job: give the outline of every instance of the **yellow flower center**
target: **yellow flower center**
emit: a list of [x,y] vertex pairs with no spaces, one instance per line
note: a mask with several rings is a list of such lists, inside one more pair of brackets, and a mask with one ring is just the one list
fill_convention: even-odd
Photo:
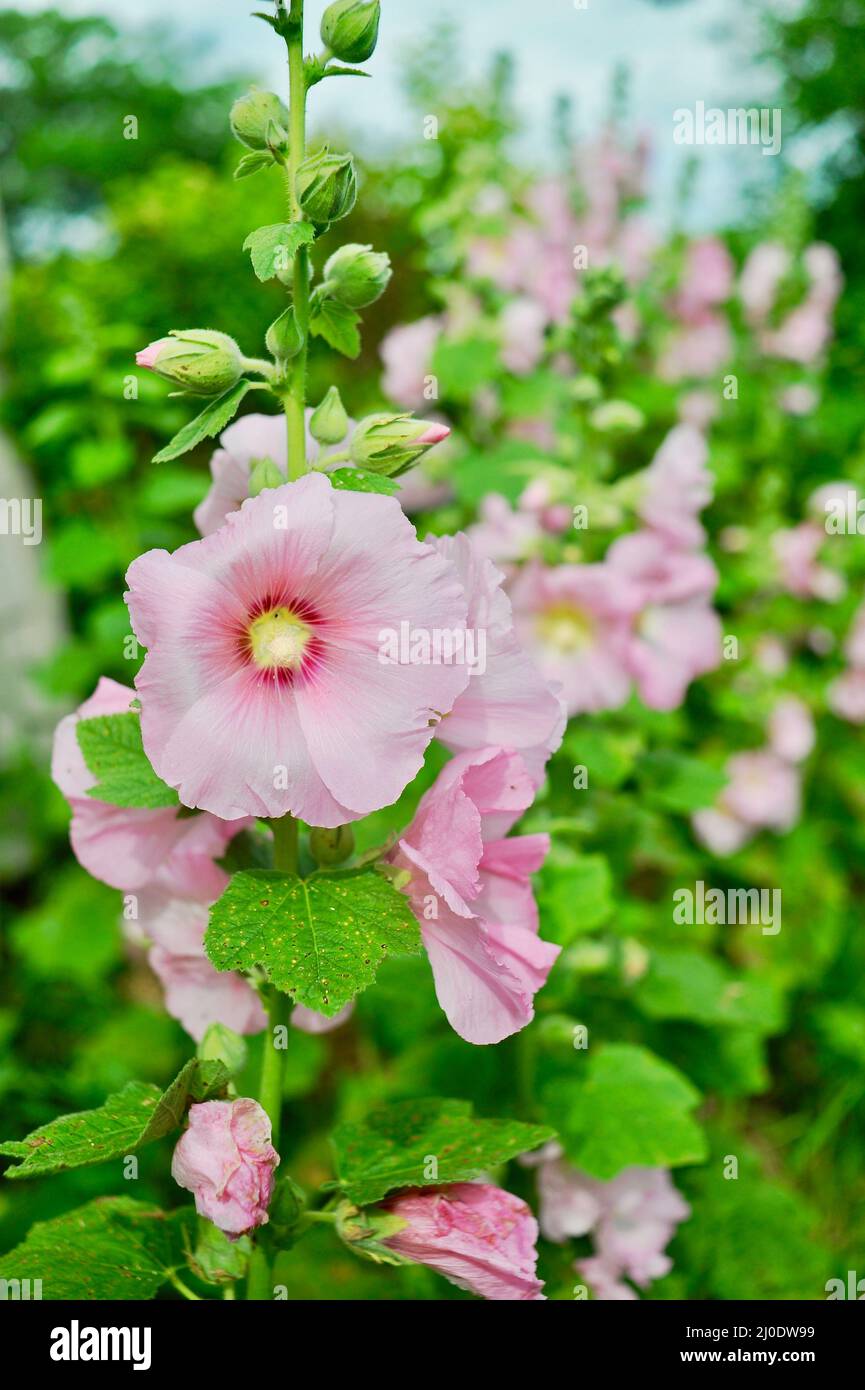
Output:
[[577,651],[589,644],[592,640],[594,625],[590,616],[583,610],[569,603],[563,602],[552,606],[545,611],[538,620],[539,635],[544,643],[563,653],[569,654]]
[[253,661],[262,669],[282,668],[295,669],[300,667],[306,649],[312,635],[311,627],[288,608],[281,607],[263,614],[251,623],[248,634]]

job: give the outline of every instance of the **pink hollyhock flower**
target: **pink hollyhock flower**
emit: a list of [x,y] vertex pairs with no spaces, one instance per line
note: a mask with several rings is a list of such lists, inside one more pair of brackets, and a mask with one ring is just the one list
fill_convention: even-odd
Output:
[[784,834],[795,825],[801,813],[801,777],[798,769],[771,750],[757,750],[738,754],[728,760],[725,769],[729,780],[715,808],[707,808],[696,813],[692,822],[697,837],[714,853],[721,856],[738,851],[758,830],[767,829]]
[[562,565],[552,569],[536,562],[526,566],[515,579],[511,591],[516,632],[526,650],[534,659],[547,681],[558,684],[569,715],[618,708],[627,701],[631,686],[628,662],[631,623],[643,605],[643,593],[639,587],[606,564]]
[[404,1191],[382,1203],[383,1209],[406,1222],[406,1227],[383,1242],[404,1257],[434,1269],[458,1287],[495,1301],[531,1301],[543,1299],[543,1285],[536,1275],[538,1226],[524,1201],[488,1183],[456,1183],[440,1189]]
[[712,500],[714,489],[713,477],[708,468],[708,448],[703,434],[691,425],[683,424],[673,428],[664,440],[643,477],[643,490],[637,511],[644,523],[677,546],[692,549],[701,545],[705,538],[705,533],[698,519],[699,514]]
[[172,1176],[179,1186],[194,1193],[196,1211],[230,1236],[235,1237],[267,1223],[274,1182],[274,1171],[281,1159],[272,1145],[270,1120],[260,1105],[250,1098],[231,1101],[212,1101],[193,1105],[189,1112],[189,1125],[176,1146],[172,1162]]
[[595,1301],[638,1301],[638,1296],[632,1287],[619,1277],[615,1270],[599,1257],[589,1257],[575,1262],[574,1268],[592,1291]]
[[534,1153],[524,1155],[519,1159],[523,1166],[537,1168],[537,1183],[539,1203],[539,1227],[544,1238],[556,1243],[565,1243],[568,1239],[582,1236],[590,1232],[600,1220],[603,1208],[602,1204],[603,1184],[578,1170],[564,1158],[564,1152],[559,1142],[553,1141]]
[[783,321],[777,329],[765,331],[760,342],[766,354],[805,366],[810,365],[822,354],[832,337],[831,315],[826,307],[810,297],[791,312]]
[[407,515],[440,507],[453,499],[453,489],[449,482],[430,477],[421,466],[416,466],[399,478],[400,488],[398,500],[402,508]]
[[400,325],[391,330],[381,344],[380,353],[385,368],[383,387],[386,396],[399,406],[413,410],[422,406],[426,399],[426,378],[431,374],[433,353],[443,330],[442,320],[433,316],[429,316],[409,325]]
[[690,1216],[690,1208],[673,1184],[668,1171],[661,1168],[632,1167],[624,1170],[608,1183],[603,1184],[603,1213],[595,1231],[595,1243],[597,1254],[606,1266],[625,1274],[642,1288],[669,1272],[672,1262],[664,1252],[678,1225]]
[[678,403],[678,411],[680,422],[691,427],[700,432],[705,431],[717,417],[719,410],[718,400],[709,392],[700,388],[686,393],[681,397]]
[[730,359],[733,349],[733,338],[728,322],[719,314],[708,310],[696,321],[686,325],[671,335],[657,370],[662,379],[671,382],[706,380],[716,374]]
[[826,530],[812,521],[806,521],[793,528],[778,530],[771,538],[772,549],[782,587],[796,597],[821,599],[827,602],[836,602],[842,595],[845,588],[842,576],[818,563],[818,554],[826,540]]
[[69,802],[73,815],[70,830],[71,845],[78,861],[95,878],[126,893],[153,886],[177,896],[196,896],[201,893],[212,902],[228,884],[228,876],[213,862],[222,856],[230,840],[250,822],[246,820],[221,820],[209,814],[181,818],[179,806],[153,809],[119,807],[94,799],[87,794],[97,783],[85,762],[77,740],[76,727],[80,720],[128,712],[136,692],[110,679],[101,678],[93,695],[72,714],[62,719],[55,732],[51,768],[53,780]]
[[731,256],[723,242],[713,236],[691,243],[687,251],[683,281],[676,295],[675,307],[678,315],[687,323],[699,322],[705,309],[724,303],[731,296],[733,283],[733,264]]
[[738,818],[730,813],[718,807],[709,807],[697,811],[692,818],[692,823],[697,839],[717,857],[727,857],[739,851],[753,836],[753,830]]
[[149,651],[136,683],[141,702],[143,746],[160,777],[179,789],[182,801],[227,816],[280,817],[290,812],[313,826],[336,827],[392,803],[417,772],[439,716],[448,711],[469,680],[465,665],[389,663],[382,659],[382,632],[399,634],[404,621],[426,633],[464,628],[467,606],[457,577],[431,546],[421,544],[393,498],[334,490],[322,475],[312,474],[247,501],[218,532],[173,552],[152,551],[135,560],[127,575],[133,630]]
[[627,663],[643,702],[650,708],[666,710],[679,707],[690,683],[697,677],[717,668],[721,660],[721,624],[708,599],[717,586],[717,571],[708,556],[671,550],[667,541],[658,534],[646,531],[620,537],[609,549],[606,559],[607,564],[642,588],[645,606],[635,621],[628,645]]
[[547,315],[542,305],[528,298],[520,298],[509,301],[501,315],[500,326],[502,338],[502,361],[509,371],[517,375],[527,375],[536,367],[544,352]]
[[739,283],[739,296],[745,310],[746,319],[753,324],[760,324],[766,321],[775,303],[780,285],[792,267],[792,257],[789,251],[779,243],[765,242],[758,245],[750,253],[743,268]]
[[548,480],[540,478],[528,485],[518,500],[519,511],[533,513],[538,519],[544,531],[550,534],[559,535],[570,529],[573,523],[574,515],[572,507],[556,500],[554,491]]
[[770,715],[768,730],[770,750],[787,762],[796,764],[808,757],[814,747],[816,735],[813,718],[806,704],[794,696],[784,696],[776,703]]
[[533,996],[544,983],[560,948],[538,938],[538,915],[529,877],[541,867],[550,843],[546,834],[504,838],[534,798],[534,785],[520,756],[496,747],[455,756],[422,799],[412,823],[388,858],[412,877],[405,891],[421,927],[424,944],[432,967],[438,1001],[455,1031],[467,1041],[480,1045],[498,1042],[524,1027],[533,1018]]
[[479,520],[468,529],[468,534],[475,551],[498,566],[509,567],[521,562],[539,549],[543,534],[539,519],[532,513],[513,508],[506,498],[496,493],[484,495],[479,507]]
[[844,673],[831,684],[827,691],[827,702],[831,711],[839,717],[853,724],[865,724],[865,670],[853,669]]
[[[212,481],[208,494],[195,510],[194,521],[200,533],[206,536],[221,528],[229,514],[238,510],[249,495],[250,476],[254,462],[269,458],[286,478],[287,474],[287,435],[284,415],[249,414],[231,425],[220,436],[220,446],[210,458]],[[309,430],[309,421],[314,412],[307,410],[306,455],[314,465],[321,456],[321,447],[313,438]],[[337,451],[345,448],[354,430],[354,422],[350,421],[345,439],[333,447]]]
[[457,572],[468,602],[467,628],[484,636],[484,662],[473,671],[467,687],[435,731],[438,739],[454,753],[495,745],[519,751],[537,786],[541,782],[546,762],[562,741],[565,721],[561,700],[521,646],[514,627],[510,601],[501,586],[502,576],[488,560],[478,554],[469,538],[461,533],[454,537],[443,537],[432,541],[439,553]]
[[164,988],[166,1009],[196,1042],[200,1042],[211,1024],[220,1023],[242,1035],[258,1033],[266,1027],[267,1019],[256,992],[243,977],[233,972],[218,972],[210,962],[204,949],[204,936],[208,920],[207,903],[170,898],[159,893],[146,893],[139,904],[141,927],[153,943],[148,961]]

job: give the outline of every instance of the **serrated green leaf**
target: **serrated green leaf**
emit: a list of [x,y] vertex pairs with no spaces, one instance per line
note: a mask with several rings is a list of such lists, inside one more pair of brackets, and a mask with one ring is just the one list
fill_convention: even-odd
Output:
[[154,1298],[172,1271],[183,1264],[183,1246],[194,1240],[194,1214],[190,1207],[166,1213],[148,1203],[117,1197],[101,1198],[60,1217],[34,1225],[23,1242],[0,1258],[0,1280],[41,1280],[41,1297],[45,1300],[148,1300]]
[[653,950],[648,972],[636,983],[635,994],[638,1005],[650,1018],[687,1020],[709,1026],[728,1026],[748,1028],[759,1035],[771,1035],[782,1030],[785,1020],[783,1000],[777,986],[769,979],[754,974],[738,977],[722,962],[695,950]]
[[326,474],[333,487],[338,490],[351,490],[393,496],[400,490],[400,485],[394,480],[383,475],[371,473],[362,469],[345,467]]
[[372,74],[355,67],[335,65],[332,64],[327,67],[323,73],[323,77],[348,76],[354,76],[366,78],[370,78]]
[[628,1166],[673,1167],[705,1161],[706,1137],[690,1113],[700,1102],[700,1094],[683,1074],[645,1048],[624,1044],[607,1044],[583,1054],[585,1073],[580,1079],[557,1079],[544,1089],[546,1115],[558,1131],[569,1159],[581,1170],[607,1181]]
[[178,804],[178,794],[163,782],[154,771],[143,750],[139,715],[129,712],[95,717],[79,721],[76,726],[77,740],[88,769],[98,781],[88,794],[94,799],[118,806],[154,809]]
[[274,165],[274,160],[269,151],[251,151],[243,156],[236,167],[234,173],[234,179],[239,180],[254,174],[264,168]]
[[167,445],[154,456],[153,463],[167,462],[187,452],[206,439],[214,437],[233,419],[246,395],[250,390],[258,388],[259,384],[243,379],[213,401],[194,419],[182,428]]
[[92,1165],[126,1156],[180,1127],[190,1103],[205,1100],[222,1091],[230,1078],[227,1069],[219,1062],[192,1059],[165,1092],[150,1083],[131,1082],[97,1109],[62,1116],[39,1128],[23,1140],[0,1144],[0,1155],[21,1159],[17,1165],[8,1169],[5,1176],[11,1179],[32,1177]]
[[469,1101],[431,1099],[396,1103],[369,1116],[364,1122],[341,1125],[333,1137],[340,1183],[350,1200],[360,1205],[375,1202],[394,1189],[468,1181],[523,1153],[536,1148],[555,1136],[548,1126],[530,1125],[511,1120],[489,1120],[473,1116]]
[[273,984],[302,1004],[331,1017],[373,981],[379,965],[389,955],[419,954],[421,942],[418,925],[404,896],[372,867],[339,873],[317,873],[306,879],[274,871],[252,870],[236,874],[219,900],[212,906],[205,942],[208,955],[217,969],[241,971],[264,965]]
[[315,237],[315,228],[305,220],[291,223],[282,223],[259,227],[249,234],[243,244],[243,249],[250,252],[253,269],[260,281],[267,281],[275,277],[279,271],[287,270],[300,247],[313,241]]
[[358,358],[361,348],[361,340],[358,326],[361,322],[360,315],[354,310],[331,299],[323,299],[313,311],[310,321],[310,330],[313,334],[321,337],[335,350],[352,359]]

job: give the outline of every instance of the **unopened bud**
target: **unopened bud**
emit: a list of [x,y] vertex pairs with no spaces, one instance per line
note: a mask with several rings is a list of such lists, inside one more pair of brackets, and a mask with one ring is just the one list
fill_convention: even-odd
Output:
[[248,491],[248,497],[255,497],[265,490],[279,487],[286,482],[285,477],[272,459],[266,457],[251,461]]
[[371,57],[376,47],[380,18],[380,0],[336,0],[325,11],[321,25],[321,36],[324,43],[339,60],[349,63],[362,63]]
[[242,1037],[222,1023],[212,1023],[207,1029],[202,1040],[197,1046],[197,1056],[200,1060],[221,1061],[232,1076],[238,1074],[246,1065],[248,1052],[247,1045]]
[[330,153],[326,148],[302,162],[297,174],[296,189],[298,200],[305,216],[318,225],[325,225],[345,217],[353,210],[357,196],[357,178],[353,157],[349,154]]
[[266,150],[269,146],[268,135],[271,124],[284,137],[289,121],[289,113],[280,98],[274,93],[254,89],[233,103],[229,119],[232,132],[238,141],[253,150]]
[[333,866],[344,862],[353,854],[355,843],[354,834],[349,824],[334,829],[314,828],[310,834],[309,847],[313,857],[320,866]]
[[645,426],[645,416],[639,408],[626,401],[620,400],[610,400],[598,406],[591,414],[590,421],[593,428],[602,433],[628,434],[637,432]]
[[268,350],[277,361],[286,361],[296,356],[302,349],[304,340],[298,325],[294,306],[289,306],[270,327],[267,332],[265,341]]
[[136,355],[136,364],[154,371],[158,375],[188,391],[204,395],[217,395],[227,390],[240,379],[243,369],[243,358],[239,347],[233,339],[224,333],[210,330],[173,331],[168,337],[153,342]]
[[358,467],[392,476],[408,468],[434,446],[449,437],[450,427],[439,423],[414,419],[410,414],[381,414],[368,417],[358,425],[352,438],[350,450],[352,460]]
[[317,442],[326,446],[339,444],[347,436],[349,425],[349,420],[337,388],[332,386],[312,415],[310,421],[310,432]]
[[343,304],[356,309],[366,307],[379,299],[386,289],[392,276],[389,254],[374,252],[372,247],[356,244],[347,244],[334,253],[327,262],[324,269],[324,293]]

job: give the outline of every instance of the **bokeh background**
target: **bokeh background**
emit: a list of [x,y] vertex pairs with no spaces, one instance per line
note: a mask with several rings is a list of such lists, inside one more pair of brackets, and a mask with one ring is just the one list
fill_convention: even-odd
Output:
[[[532,1111],[544,1086],[572,1065],[562,1038],[573,1020],[655,1051],[699,1087],[711,1158],[676,1175],[693,1209],[671,1248],[674,1270],[646,1293],[655,1298],[821,1298],[826,1279],[865,1269],[865,954],[861,918],[865,752],[856,718],[840,716],[828,692],[849,665],[843,651],[865,577],[862,537],[837,537],[830,563],[843,582],[833,601],[785,587],[770,568],[775,534],[802,525],[813,490],[841,478],[865,488],[863,441],[865,2],[592,1],[579,12],[568,1],[478,0],[471,5],[387,4],[370,83],[327,83],[313,93],[313,130],[362,156],[363,192],[343,238],[388,248],[396,271],[388,294],[367,313],[362,356],[336,366],[345,404],[355,417],[386,402],[380,347],[393,327],[439,313],[466,281],[466,246],[482,226],[477,188],[501,186],[513,198],[542,173],[565,181],[602,130],[647,154],[640,186],[627,196],[657,230],[657,271],[633,292],[645,330],[616,360],[586,361],[607,396],[637,405],[645,427],[620,441],[584,434],[588,458],[613,477],[647,464],[700,380],[673,380],[659,367],[688,245],[710,236],[724,242],[737,275],[756,245],[782,241],[796,258],[814,241],[836,248],[845,280],[827,341],[805,360],[760,354],[733,284],[724,305],[741,396],[710,431],[717,497],[707,516],[725,631],[738,633],[747,658],[693,686],[684,707],[663,715],[640,707],[573,723],[531,828],[554,828],[558,845],[541,885],[545,932],[566,947],[532,1041],[473,1050],[445,1029],[425,974],[412,963],[388,965],[351,1026],[328,1038],[299,1036],[290,1053],[288,1093],[300,1140],[291,1171],[326,1178],[326,1127],[384,1097],[433,1093],[470,1096],[485,1114]],[[127,392],[135,350],[173,326],[220,326],[255,354],[284,299],[279,285],[256,286],[240,248],[249,227],[281,219],[282,190],[269,176],[236,183],[227,108],[251,81],[283,89],[278,45],[242,4],[151,0],[145,26],[134,0],[74,1],[55,11],[30,3],[0,12],[2,363],[0,370],[0,495],[43,498],[44,543],[30,548],[5,535],[0,546],[0,880],[3,888],[0,1085],[3,1136],[17,1137],[65,1110],[89,1107],[133,1076],[164,1083],[189,1051],[142,956],[123,943],[116,894],[87,877],[67,850],[68,809],[47,774],[53,725],[106,675],[130,682],[122,574],[138,553],[192,539],[191,511],[207,489],[207,450],[154,469],[152,453],[187,420],[188,406],[139,372],[135,400]],[[548,425],[559,405],[545,375],[456,351],[440,357],[441,411],[455,424],[454,492],[425,519],[437,531],[473,522],[487,493],[516,498],[527,478],[507,436],[514,421]],[[803,772],[803,813],[785,834],[760,834],[731,861],[699,844],[690,816],[713,798],[726,757],[762,743],[767,713],[780,695],[796,694],[817,721],[818,749]],[[698,880],[783,888],[785,926],[779,938],[670,927],[670,889]],[[446,1290],[426,1271],[374,1271],[314,1238],[283,1276],[293,1297],[433,1298]],[[781,107],[785,142],[777,160],[746,148],[696,151],[673,144],[672,111],[696,103]],[[118,1187],[116,1176],[98,1168],[0,1191],[0,1249],[12,1247],[33,1223]],[[144,1194],[174,1203],[166,1150],[158,1145],[141,1157]],[[567,1255],[551,1245],[542,1256],[553,1296],[570,1297]],[[492,426],[476,404],[488,373],[506,402]],[[591,761],[601,772],[582,802],[571,786],[571,765]],[[312,399],[329,384],[334,358],[322,348],[312,357]],[[752,659],[762,639],[777,639],[786,663],[772,669]],[[567,453],[535,430],[538,459],[568,467]],[[721,1155],[739,1154],[746,1182],[719,1181]],[[791,386],[812,392],[804,412],[778,405]],[[423,140],[423,117],[439,116],[440,139]],[[127,114],[138,118],[138,139],[122,138]]]

